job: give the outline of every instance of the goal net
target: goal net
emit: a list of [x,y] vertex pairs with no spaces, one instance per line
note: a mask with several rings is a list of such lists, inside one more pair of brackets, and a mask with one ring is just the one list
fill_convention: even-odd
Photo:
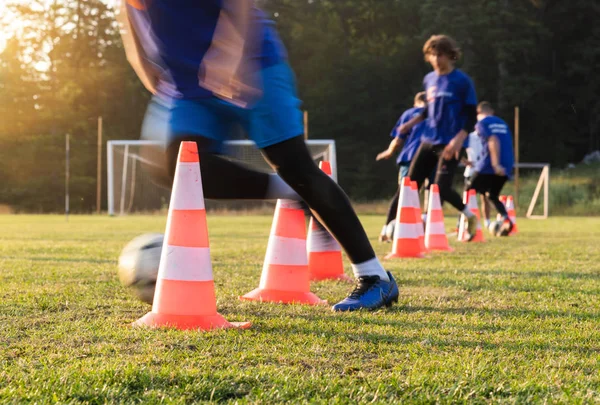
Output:
[[[146,140],[113,140],[107,142],[107,179],[108,215],[124,215],[137,212],[153,212],[167,208],[170,198],[170,190],[155,184],[149,172],[162,166],[148,151],[161,146],[161,142]],[[253,142],[248,140],[237,140],[225,142],[226,157],[239,161],[257,170],[272,173],[272,168],[267,164],[262,155]],[[307,145],[315,162],[329,161],[331,165],[333,178],[337,181],[337,168],[335,140],[307,140]]]

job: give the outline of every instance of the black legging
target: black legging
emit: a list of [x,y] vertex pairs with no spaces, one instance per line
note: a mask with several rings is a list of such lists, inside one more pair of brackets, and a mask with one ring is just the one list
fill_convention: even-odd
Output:
[[[316,219],[320,221],[338,241],[347,254],[352,263],[361,263],[375,258],[375,254],[366,234],[347,196],[337,184],[314,163],[302,135],[260,150],[266,159],[284,181],[307,203]],[[220,199],[264,199],[269,185],[269,174],[255,170],[215,154],[213,141],[206,138],[195,136],[179,138],[170,144],[167,150],[169,176],[172,180],[175,169],[180,142],[184,140],[194,140],[198,145],[204,194],[205,198]]]
[[309,206],[313,214],[329,231],[337,240],[344,249],[352,263],[361,263],[376,257],[366,234],[348,198],[342,189],[314,163],[302,135],[262,149],[266,159],[288,185],[300,195]]
[[508,214],[504,205],[499,199],[499,196],[502,189],[508,178],[507,176],[499,176],[492,174],[475,173],[470,180],[466,187],[475,190],[479,193],[485,195],[493,204],[500,215],[506,218]]
[[442,202],[447,201],[459,211],[463,211],[465,206],[460,196],[452,187],[452,181],[458,164],[458,160],[454,158],[447,160],[442,157],[442,152],[446,145],[434,145],[425,142],[421,144],[412,161],[408,176],[412,180],[417,182],[420,189],[424,181],[433,169],[437,168],[434,184],[438,185],[440,193],[440,198]]
[[387,215],[386,224],[389,224],[392,220],[396,219],[399,200],[400,188],[398,187],[395,193],[389,206]]

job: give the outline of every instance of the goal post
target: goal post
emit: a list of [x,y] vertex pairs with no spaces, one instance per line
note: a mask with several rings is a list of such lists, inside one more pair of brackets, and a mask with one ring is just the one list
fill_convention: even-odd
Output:
[[[541,169],[540,175],[538,180],[526,213],[526,217],[529,219],[547,219],[549,215],[549,194],[550,172],[550,163],[519,163],[514,166],[519,169]],[[543,188],[543,198],[542,200],[543,214],[539,215],[534,215],[533,213],[541,193]],[[516,183],[514,187],[519,187]],[[520,190],[517,190],[518,193]]]
[[[169,201],[170,191],[160,187],[153,182],[146,168],[161,167],[162,163],[158,163],[147,157],[143,150],[144,147],[165,147],[160,141],[148,140],[112,140],[107,142],[107,206],[109,215],[124,215],[131,212],[156,211],[167,206]],[[224,157],[238,161],[257,170],[269,173],[274,172],[253,142],[249,140],[234,140],[225,142]],[[332,176],[337,182],[337,169],[336,146],[334,140],[320,139],[310,139],[306,142],[314,162],[329,161],[332,169]]]

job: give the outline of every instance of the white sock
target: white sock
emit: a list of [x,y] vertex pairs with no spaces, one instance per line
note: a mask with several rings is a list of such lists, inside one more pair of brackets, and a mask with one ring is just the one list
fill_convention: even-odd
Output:
[[278,199],[301,200],[300,196],[286,183],[279,176],[275,174],[271,174],[269,177],[269,182],[265,198],[268,199]]
[[381,231],[380,235],[384,236],[386,235],[387,225],[383,225],[383,227]]
[[470,218],[474,216],[474,215],[470,210],[468,206],[465,206],[464,210],[461,212],[468,218]]
[[488,227],[489,227],[491,222],[490,219],[485,219],[484,222],[485,222],[485,226]]
[[369,260],[362,263],[356,264],[351,264],[353,271],[355,277],[358,278],[364,276],[378,276],[385,281],[389,281],[389,278],[387,274],[382,265],[377,257]]

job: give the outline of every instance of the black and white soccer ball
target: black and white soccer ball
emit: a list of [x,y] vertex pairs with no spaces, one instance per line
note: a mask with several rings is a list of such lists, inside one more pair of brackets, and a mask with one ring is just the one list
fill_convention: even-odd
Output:
[[503,223],[502,221],[491,221],[488,227],[488,230],[492,236],[498,236],[498,232],[499,233]]
[[164,235],[159,233],[147,233],[139,236],[130,241],[123,249],[119,257],[118,264],[118,272],[119,278],[122,284],[127,287],[141,300],[152,305],[159,267]]

